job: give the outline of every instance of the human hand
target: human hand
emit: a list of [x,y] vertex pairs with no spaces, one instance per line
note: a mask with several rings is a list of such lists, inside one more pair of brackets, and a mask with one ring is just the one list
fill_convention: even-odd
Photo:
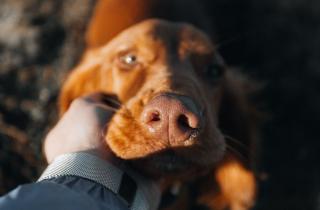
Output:
[[117,103],[112,99],[106,95],[99,93],[76,99],[70,106],[68,110],[49,133],[44,142],[44,151],[46,159],[50,163],[58,156],[63,154],[84,151],[99,156],[100,158],[112,161],[115,157],[107,145],[105,139],[105,134],[108,122],[110,121],[117,107]]

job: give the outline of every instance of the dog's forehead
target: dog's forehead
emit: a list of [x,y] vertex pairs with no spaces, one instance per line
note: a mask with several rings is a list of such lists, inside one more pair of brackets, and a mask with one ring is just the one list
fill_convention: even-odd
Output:
[[170,51],[179,51],[180,54],[186,51],[193,51],[201,53],[210,53],[214,50],[214,46],[208,36],[204,33],[190,24],[182,23],[171,22],[162,20],[154,19],[144,21],[129,28],[123,32],[119,35],[118,40],[126,43],[144,45],[142,44],[148,45],[157,44],[158,47],[163,47]]

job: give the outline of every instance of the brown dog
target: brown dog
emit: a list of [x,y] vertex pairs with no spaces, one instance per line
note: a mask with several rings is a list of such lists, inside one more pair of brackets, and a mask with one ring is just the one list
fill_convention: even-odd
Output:
[[147,175],[153,177],[162,178],[171,182],[184,180],[193,182],[193,189],[196,194],[195,202],[205,205],[213,209],[224,209],[228,207],[234,210],[249,209],[254,203],[256,187],[254,175],[237,156],[237,152],[229,152],[225,139],[231,139],[239,145],[248,147],[255,137],[254,114],[246,98],[250,85],[242,76],[226,68],[210,40],[204,33],[190,25],[159,20],[148,20],[129,28],[120,34],[105,46],[87,51],[82,62],[73,71],[65,83],[60,96],[60,109],[62,114],[74,99],[89,93],[100,91],[117,96],[122,105],[110,123],[106,140],[111,149],[118,157],[131,161],[133,166],[137,168]]

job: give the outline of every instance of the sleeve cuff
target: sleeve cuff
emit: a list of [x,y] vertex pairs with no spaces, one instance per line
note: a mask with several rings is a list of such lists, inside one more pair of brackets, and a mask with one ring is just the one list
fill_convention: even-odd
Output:
[[63,176],[77,176],[91,180],[102,185],[114,193],[127,204],[130,209],[135,210],[156,210],[160,200],[160,191],[156,183],[141,176],[128,169],[123,170],[91,154],[83,152],[76,153],[71,153],[58,156],[46,169],[41,176],[38,181],[39,182],[43,180],[55,178]]

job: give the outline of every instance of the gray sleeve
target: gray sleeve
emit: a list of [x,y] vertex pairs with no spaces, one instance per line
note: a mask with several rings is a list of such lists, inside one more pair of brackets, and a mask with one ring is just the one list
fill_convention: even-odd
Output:
[[49,180],[45,180],[37,183],[29,184],[20,186],[6,195],[0,198],[0,210],[44,210],[42,209],[51,210],[95,210],[128,210],[125,204],[112,192],[99,184],[86,179],[74,176],[65,176],[61,177],[55,178]]
[[89,210],[103,210],[156,210],[158,206],[160,198],[160,191],[158,185],[153,181],[139,175],[125,166],[115,166],[100,158],[91,154],[83,152],[71,153],[58,156],[45,170],[37,183],[23,185],[10,192],[10,193],[0,198],[0,210],[38,210],[42,209],[51,210]]
[[151,180],[136,173],[124,164],[116,166],[91,154],[83,152],[77,152],[75,153],[71,153],[58,156],[46,169],[41,176],[38,181],[42,182],[42,181],[63,176],[75,176],[90,180],[100,184],[102,186],[109,190],[122,200],[130,210],[156,210],[158,207],[161,195],[158,184],[152,180]]

